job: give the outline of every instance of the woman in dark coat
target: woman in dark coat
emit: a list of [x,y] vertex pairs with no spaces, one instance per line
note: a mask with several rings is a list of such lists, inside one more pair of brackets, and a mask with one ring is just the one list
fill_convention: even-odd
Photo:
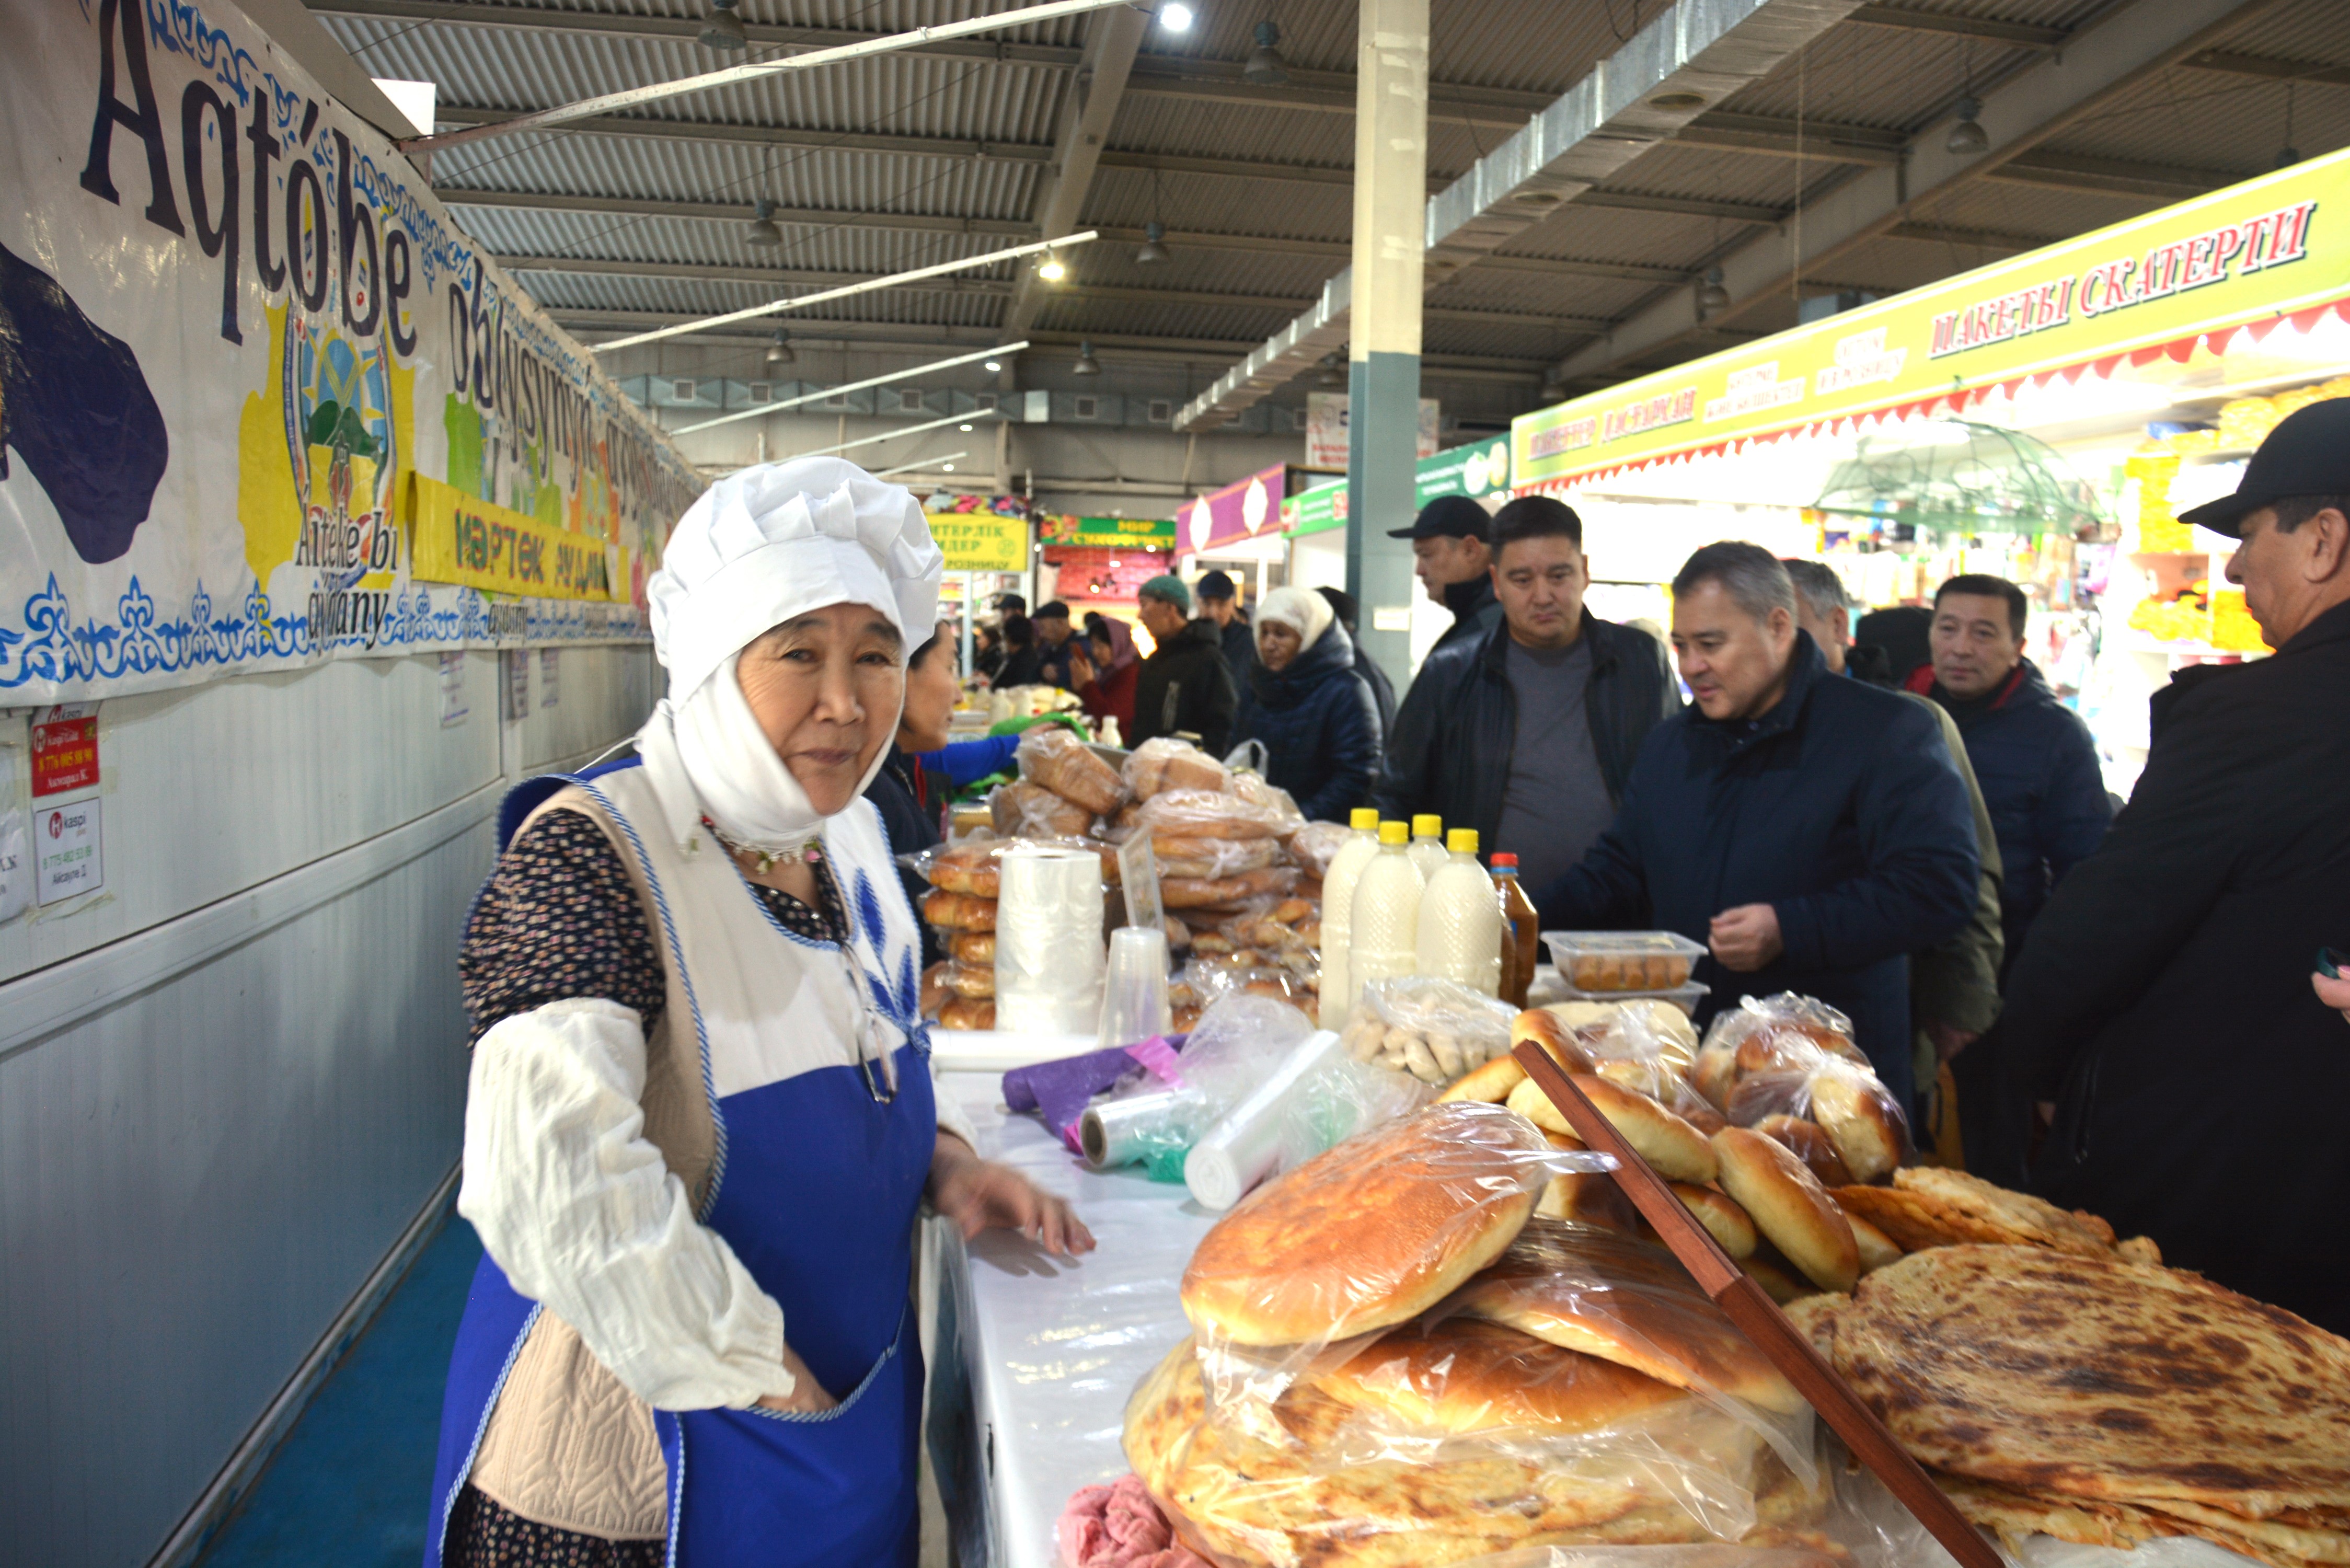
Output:
[[1326,600],[1310,590],[1284,587],[1267,595],[1256,613],[1258,664],[1251,674],[1254,699],[1237,739],[1259,741],[1266,748],[1268,781],[1288,792],[1307,819],[1345,823],[1352,808],[1367,804],[1384,738],[1371,690],[1354,668],[1354,647]]
[[1086,618],[1087,638],[1083,648],[1073,654],[1072,677],[1085,712],[1096,718],[1116,718],[1122,736],[1133,729],[1135,713],[1135,688],[1139,673],[1139,658],[1126,623],[1091,613]]

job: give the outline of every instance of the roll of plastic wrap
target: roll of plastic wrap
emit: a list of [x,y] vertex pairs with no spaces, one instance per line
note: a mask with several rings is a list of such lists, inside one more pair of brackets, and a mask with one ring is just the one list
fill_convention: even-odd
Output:
[[1001,856],[995,962],[996,1027],[1000,1031],[1096,1034],[1098,1028],[1104,978],[1104,893],[1099,857],[1090,851],[1024,845]]
[[1097,1169],[1108,1169],[1132,1163],[1159,1150],[1182,1147],[1196,1132],[1210,1104],[1209,1096],[1198,1089],[1168,1089],[1107,1101],[1089,1106],[1081,1116],[1078,1126],[1079,1148],[1087,1165]]
[[1211,1210],[1228,1210],[1274,1169],[1280,1158],[1284,1115],[1290,1098],[1325,1064],[1344,1055],[1338,1034],[1318,1030],[1295,1047],[1269,1077],[1208,1130],[1191,1150],[1184,1166],[1185,1183],[1194,1199]]

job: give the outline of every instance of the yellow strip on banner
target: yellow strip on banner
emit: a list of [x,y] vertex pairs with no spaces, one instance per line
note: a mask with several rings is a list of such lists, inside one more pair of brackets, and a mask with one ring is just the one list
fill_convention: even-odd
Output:
[[1028,564],[1029,525],[1025,518],[999,516],[988,514],[930,514],[926,515],[933,538],[944,556],[944,570],[1010,572],[1023,571]]
[[418,472],[410,474],[410,515],[414,530],[412,551],[413,575],[418,580],[463,586],[499,594],[602,601],[613,600],[614,568],[602,541],[548,525],[527,514],[492,504]]

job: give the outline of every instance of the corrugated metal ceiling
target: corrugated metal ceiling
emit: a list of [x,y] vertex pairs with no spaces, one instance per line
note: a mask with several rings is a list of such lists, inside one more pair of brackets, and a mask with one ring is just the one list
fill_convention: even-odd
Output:
[[[742,306],[787,286],[706,270],[769,267],[873,275],[1000,247],[1035,222],[1089,20],[1076,16],[1005,36],[1064,52],[1044,62],[944,49],[892,54],[659,102],[631,117],[708,132],[635,135],[598,129],[496,139],[434,155],[436,186],[539,198],[536,207],[463,204],[458,219],[496,254],[679,268],[677,276],[530,271],[524,286],[562,309],[686,316]],[[1341,0],[1201,1],[1190,36],[1151,32],[1078,222],[1128,232],[1158,219],[1171,232],[1169,261],[1139,266],[1128,237],[1071,253],[1076,292],[1046,300],[1036,329],[1167,340],[1171,356],[1203,339],[1253,346],[1343,265],[1353,215],[1349,183],[1251,175],[1251,165],[1344,172],[1355,157],[1353,116],[1283,106],[1284,88],[1247,88],[1232,80],[1261,20],[1277,21],[1289,64],[1315,90],[1354,68],[1357,7]],[[701,20],[705,0],[478,0],[432,18],[367,13],[371,0],[311,0],[325,24],[375,75],[433,80],[454,125],[470,110],[518,111],[734,63],[660,26]],[[1723,247],[1771,233],[1739,217],[1571,203],[1502,248],[1503,256],[1661,268],[1649,281],[1474,266],[1431,295],[1426,348],[1512,367],[1574,347],[1562,317],[1624,318],[1695,275]],[[2306,156],[2350,143],[2350,86],[2176,66],[2115,94],[2034,151],[2230,178],[2266,170],[2288,139]],[[1747,130],[1845,125],[1903,138],[1942,135],[1953,99],[2043,65],[2051,51],[1927,27],[1854,22],[1833,27],[1790,65],[1718,106]],[[1435,99],[1563,92],[1661,9],[1656,0],[1443,0],[1433,8]],[[2002,254],[1964,241],[1969,233],[2040,241],[2077,234],[2159,203],[2089,171],[2066,186],[1972,180],[1908,215],[1937,236],[1877,239],[1847,251],[1820,282],[1894,290]],[[1727,204],[1772,219],[1852,175],[1856,166],[1682,143],[1645,154],[1606,187],[1619,197]],[[836,321],[981,331],[1005,319],[1013,268],[972,274],[993,286],[889,290],[821,307]],[[2350,5],[2335,0],[2256,5],[2224,48],[2310,69],[2350,63]],[[962,18],[974,0],[740,0],[748,24],[877,33]],[[1888,0],[1890,10],[2058,29],[2129,26],[2128,10],[2166,0]],[[1440,119],[1430,126],[1430,168],[1454,177],[1510,134],[1489,109],[1477,125]],[[781,251],[749,247],[743,221],[762,194],[780,203]],[[528,24],[534,14],[610,18],[580,29]],[[1210,170],[1133,168],[1136,156],[1208,162]],[[822,144],[821,138],[897,137],[885,151]],[[707,217],[629,210],[655,202],[716,207]],[[904,217],[901,228],[838,223],[839,213]],[[941,220],[992,225],[991,233],[938,233]],[[1444,312],[1503,312],[1490,323]],[[975,141],[1007,151],[977,159]]]

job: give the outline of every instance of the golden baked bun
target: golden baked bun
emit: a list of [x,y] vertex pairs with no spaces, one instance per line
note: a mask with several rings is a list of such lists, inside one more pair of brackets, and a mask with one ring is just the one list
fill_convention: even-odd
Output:
[[1758,1246],[1758,1235],[1751,1217],[1735,1201],[1717,1189],[1673,1181],[1671,1189],[1733,1260],[1751,1256]]
[[1711,1045],[1698,1054],[1690,1073],[1691,1085],[1717,1108],[1726,1110],[1737,1079],[1737,1053],[1733,1050]]
[[1115,812],[1127,797],[1127,787],[1118,770],[1095,753],[1065,727],[1053,725],[1035,727],[1024,733],[1016,748],[1021,779],[1039,784],[1084,810],[1089,818]]
[[989,794],[991,818],[996,833],[1002,836],[1076,837],[1087,834],[1097,814],[1032,780],[1021,779],[1000,784]]
[[957,963],[972,966],[993,966],[995,954],[995,934],[992,931],[965,930],[955,936],[951,946],[951,956]]
[[1715,1135],[1711,1142],[1720,1160],[1721,1187],[1750,1215],[1759,1231],[1820,1288],[1849,1293],[1858,1279],[1858,1248],[1845,1213],[1800,1158],[1772,1138],[1752,1129],[1731,1127]]
[[1831,1138],[1816,1123],[1785,1113],[1773,1113],[1752,1123],[1753,1129],[1774,1139],[1798,1157],[1825,1188],[1835,1188],[1852,1184],[1852,1176]]
[[1757,1256],[1738,1260],[1739,1266],[1760,1284],[1775,1303],[1783,1307],[1814,1293],[1814,1288],[1770,1260]]
[[1552,1009],[1530,1009],[1520,1012],[1511,1023],[1511,1048],[1529,1039],[1538,1044],[1568,1073],[1590,1073],[1595,1064],[1577,1036],[1574,1026],[1561,1019]]
[[995,978],[993,967],[970,967],[957,963],[950,964],[943,978],[948,988],[957,996],[972,1000],[992,1000],[995,994]]
[[1202,1238],[1183,1274],[1180,1298],[1188,1317],[1201,1332],[1248,1346],[1324,1343],[1402,1322],[1429,1308],[1504,1251],[1528,1220],[1549,1173],[1539,1162],[1551,1149],[1537,1128],[1501,1107],[1456,1101],[1351,1137],[1249,1194]]
[[932,890],[923,900],[922,916],[927,922],[941,929],[963,931],[994,931],[997,909],[997,900],[941,889]]
[[1906,1253],[1885,1232],[1866,1220],[1847,1213],[1846,1218],[1854,1234],[1858,1252],[1860,1274],[1864,1277],[1901,1259]]
[[1882,1179],[1901,1165],[1909,1153],[1909,1130],[1899,1108],[1874,1075],[1834,1069],[1814,1075],[1810,1083],[1811,1116],[1835,1144],[1854,1183],[1867,1184]]
[[1639,1233],[1638,1212],[1610,1172],[1569,1172],[1554,1177],[1545,1187],[1535,1209],[1536,1218],[1595,1227],[1630,1236]]
[[1393,1333],[1315,1381],[1320,1391],[1352,1407],[1382,1416],[1411,1428],[1457,1436],[1503,1430],[1564,1436],[1603,1429],[1688,1399],[1685,1391],[1614,1362],[1558,1346],[1495,1322],[1461,1318]]
[[1716,1391],[1790,1414],[1803,1407],[1800,1395],[1703,1293],[1668,1250],[1658,1244],[1536,1218],[1499,1261],[1454,1295],[1450,1309],[1513,1328],[1553,1345],[1627,1366],[1678,1388]]
[[941,1026],[952,1030],[992,1031],[995,1023],[995,1004],[993,1000],[977,1000],[957,997],[947,1002],[941,1009],[939,1021]]
[[[1651,1098],[1592,1074],[1570,1074],[1571,1081],[1636,1150],[1665,1178],[1696,1183],[1711,1182],[1716,1175],[1716,1160],[1711,1144],[1690,1124]],[[1506,1105],[1544,1128],[1573,1135],[1574,1129],[1538,1084],[1529,1079],[1512,1092]]]
[[925,875],[933,887],[990,898],[997,897],[1000,889],[1000,866],[994,852],[997,844],[991,842],[931,852]]
[[1464,1101],[1501,1104],[1507,1100],[1512,1091],[1527,1079],[1526,1070],[1510,1055],[1497,1055],[1453,1082],[1439,1097],[1439,1103]]

